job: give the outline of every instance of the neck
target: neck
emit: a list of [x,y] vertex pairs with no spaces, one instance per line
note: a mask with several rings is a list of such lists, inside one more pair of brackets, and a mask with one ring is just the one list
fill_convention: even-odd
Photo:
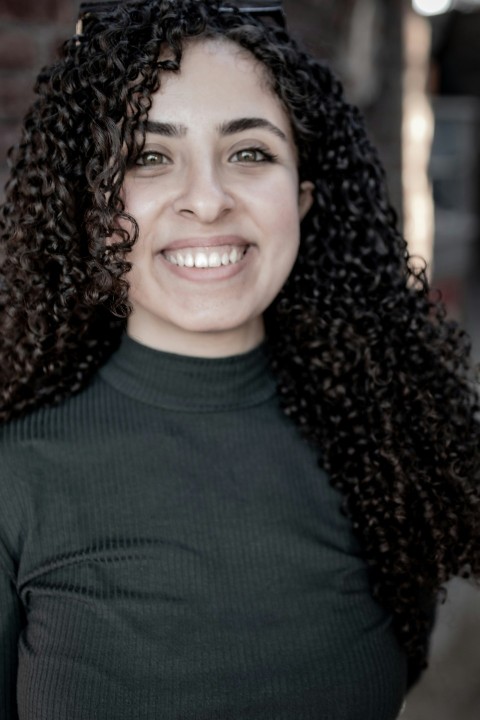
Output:
[[131,316],[127,324],[127,334],[134,340],[148,347],[166,352],[193,357],[215,358],[226,357],[246,353],[260,345],[265,338],[265,330],[262,318],[258,318],[256,322],[244,327],[228,331],[204,332],[188,332],[181,329],[169,327],[167,331],[158,332],[158,328],[152,328],[147,325],[136,323],[134,316]]

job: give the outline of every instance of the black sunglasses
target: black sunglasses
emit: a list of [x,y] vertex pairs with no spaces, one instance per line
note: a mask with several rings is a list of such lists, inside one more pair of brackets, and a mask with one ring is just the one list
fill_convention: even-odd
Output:
[[[286,18],[281,1],[277,2],[268,2],[268,0],[252,0],[246,3],[241,2],[237,3],[232,3],[232,6],[220,6],[219,11],[226,13],[232,13],[236,10],[242,13],[251,15],[269,24],[273,24],[285,28],[286,26]],[[122,4],[122,0],[100,0],[97,2],[83,2],[80,4],[79,15],[76,27],[76,35],[82,35],[83,29],[83,21],[86,16],[90,14],[100,14]],[[132,0],[132,4],[140,4],[138,0]]]

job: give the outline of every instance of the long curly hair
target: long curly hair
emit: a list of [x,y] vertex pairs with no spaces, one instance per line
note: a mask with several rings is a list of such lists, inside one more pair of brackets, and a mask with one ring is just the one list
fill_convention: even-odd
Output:
[[326,66],[305,54],[284,30],[238,11],[220,12],[217,0],[146,0],[140,4],[125,4],[85,18],[84,34],[65,43],[60,61],[40,74],[36,87],[38,98],[26,117],[20,145],[9,154],[12,168],[0,217],[1,254],[0,293],[0,362],[2,367],[0,419],[4,422],[43,404],[53,404],[81,390],[118,344],[130,310],[126,273],[129,269],[128,252],[138,237],[138,226],[122,205],[121,189],[127,167],[140,151],[152,95],[160,86],[162,71],[178,72],[186,39],[218,36],[239,44],[265,66],[271,85],[289,114],[298,149],[300,178],[315,181],[314,205],[303,223],[299,258],[283,290],[265,314],[267,334],[283,410],[318,449],[319,461],[344,497],[344,509],[362,543],[375,597],[392,612],[397,633],[409,657],[412,681],[424,665],[433,610],[444,583],[458,573],[480,578],[479,426],[477,400],[469,363],[469,340],[431,296],[424,271],[413,268],[388,200],[383,171],[356,109],[346,103],[341,86]]

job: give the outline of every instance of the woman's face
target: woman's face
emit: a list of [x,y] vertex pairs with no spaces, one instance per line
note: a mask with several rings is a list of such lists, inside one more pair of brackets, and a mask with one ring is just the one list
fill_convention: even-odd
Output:
[[220,41],[203,41],[187,45],[179,74],[162,74],[162,87],[153,97],[145,146],[137,164],[128,170],[123,188],[126,209],[139,224],[139,238],[128,258],[133,263],[128,278],[133,311],[127,323],[130,336],[149,346],[181,354],[217,356],[246,352],[260,342],[264,334],[262,314],[280,291],[292,268],[298,252],[300,221],[311,205],[311,183],[298,183],[296,150],[288,117],[277,98],[269,89],[261,65],[234,44]]

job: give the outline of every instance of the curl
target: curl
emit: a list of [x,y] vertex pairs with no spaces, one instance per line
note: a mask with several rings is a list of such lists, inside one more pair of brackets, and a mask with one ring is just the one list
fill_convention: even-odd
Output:
[[121,192],[125,171],[141,149],[152,95],[159,87],[163,73],[179,71],[184,43],[200,37],[219,37],[239,44],[266,68],[270,83],[290,116],[299,155],[300,177],[315,183],[314,206],[303,223],[300,253],[289,280],[266,314],[266,326],[283,410],[318,449],[319,460],[344,498],[344,507],[363,546],[376,598],[392,612],[398,636],[409,655],[412,680],[424,665],[434,605],[449,577],[467,573],[480,579],[479,421],[477,399],[469,368],[469,340],[431,295],[424,271],[413,268],[388,200],[383,171],[357,111],[345,102],[341,85],[326,67],[304,54],[282,28],[268,27],[240,12],[218,13],[218,2],[148,0],[142,5],[125,5],[88,21],[83,39],[66,42],[61,60],[38,77],[36,102],[26,117],[20,146],[11,154],[12,171],[0,217],[3,262],[0,277],[0,360],[5,370],[0,389],[2,422],[45,403],[56,403],[82,389],[118,344],[128,313],[128,253],[139,235],[135,219],[126,214]]

